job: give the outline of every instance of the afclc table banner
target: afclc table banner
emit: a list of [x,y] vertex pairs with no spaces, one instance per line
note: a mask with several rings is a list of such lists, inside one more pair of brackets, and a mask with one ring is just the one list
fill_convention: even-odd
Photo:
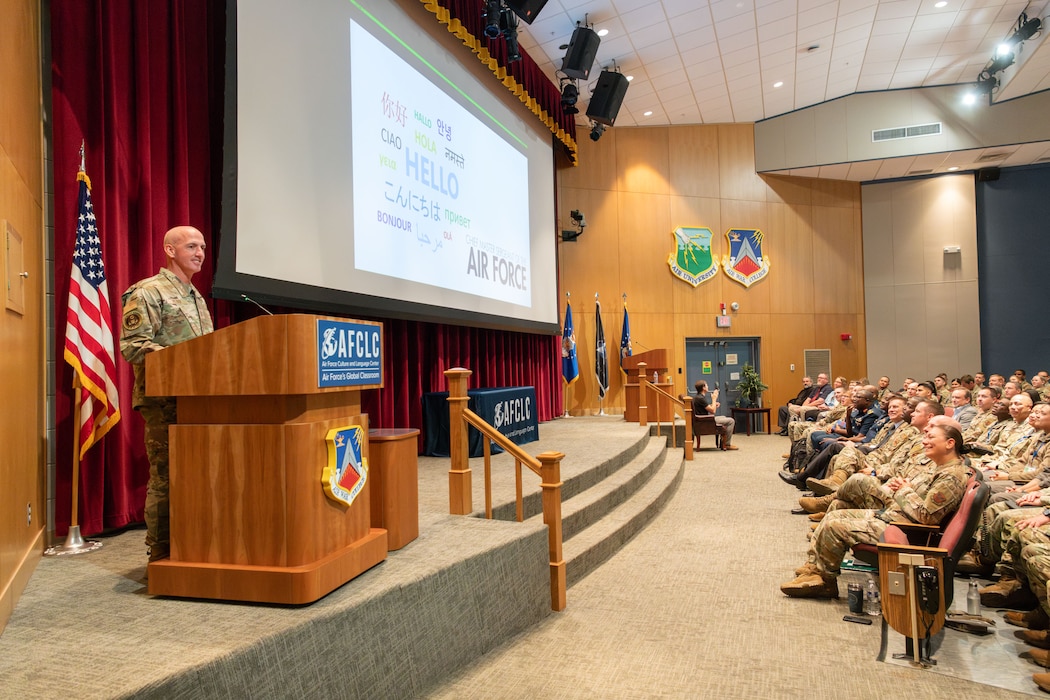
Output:
[[[476,413],[516,444],[523,444],[538,440],[538,420],[536,414],[536,399],[534,387],[507,387],[501,388],[469,390],[467,407]],[[424,455],[449,457],[449,414],[446,391],[423,394]],[[468,436],[469,457],[483,456],[484,445],[481,433],[471,426]],[[503,452],[498,445],[492,444],[492,453]]]

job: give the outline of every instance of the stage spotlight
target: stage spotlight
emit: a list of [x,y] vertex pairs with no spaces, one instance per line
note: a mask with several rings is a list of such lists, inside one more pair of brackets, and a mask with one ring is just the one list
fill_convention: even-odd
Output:
[[975,104],[979,96],[986,95],[991,95],[999,85],[998,79],[986,71],[981,73],[971,90],[964,96],[963,100],[964,104],[969,105]]
[[507,51],[507,62],[514,62],[520,60],[521,56],[518,41],[517,33],[518,21],[516,16],[513,11],[508,8],[504,8],[501,13],[500,18],[500,28],[505,39]]
[[1006,51],[997,50],[997,52],[990,62],[987,68],[987,73],[994,74],[1000,72],[1014,63],[1015,55],[1008,47]]
[[595,142],[599,140],[604,132],[605,128],[604,124],[596,123],[592,123],[592,127],[590,133],[590,139]]
[[485,0],[485,25],[484,32],[486,37],[493,39],[499,37],[502,32],[500,24],[501,22],[501,4],[500,0]]
[[1009,41],[1012,44],[1020,43],[1029,39],[1037,32],[1041,29],[1041,18],[1028,19],[1026,14],[1022,14],[1019,19],[1020,26],[1010,38]]
[[578,100],[579,94],[578,88],[572,81],[563,80],[561,96],[561,103],[564,113],[568,115],[573,115],[579,113],[579,109],[575,106]]

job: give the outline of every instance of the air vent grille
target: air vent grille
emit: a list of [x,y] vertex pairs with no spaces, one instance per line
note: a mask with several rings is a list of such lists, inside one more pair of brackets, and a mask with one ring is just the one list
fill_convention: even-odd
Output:
[[934,135],[938,135],[942,133],[942,122],[932,123],[876,130],[872,131],[872,142],[878,142]]
[[817,374],[824,373],[829,377],[829,384],[831,377],[830,349],[804,349],[804,356],[805,375],[811,377],[816,384]]

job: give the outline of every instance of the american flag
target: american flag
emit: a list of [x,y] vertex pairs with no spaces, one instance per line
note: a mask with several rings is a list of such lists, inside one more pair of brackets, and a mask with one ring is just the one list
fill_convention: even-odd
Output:
[[74,387],[79,408],[79,458],[120,420],[118,397],[115,384],[114,344],[108,290],[101,253],[101,244],[90,196],[90,181],[82,169],[77,176],[79,184],[77,232],[71,273],[64,356],[76,373]]

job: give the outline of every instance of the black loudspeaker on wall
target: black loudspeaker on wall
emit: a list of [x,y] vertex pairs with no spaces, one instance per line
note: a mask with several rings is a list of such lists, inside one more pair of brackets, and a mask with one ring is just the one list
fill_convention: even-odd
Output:
[[531,25],[536,16],[538,15],[548,0],[505,0],[505,4],[509,8],[520,18],[527,23]]
[[562,63],[561,71],[570,78],[587,80],[601,41],[597,33],[586,27],[578,26],[574,31]]
[[613,126],[628,86],[628,80],[622,73],[603,70],[593,91],[586,114],[590,118],[594,121],[609,126]]
[[977,179],[979,182],[996,181],[1000,178],[1000,168],[996,167],[990,167],[986,168],[983,168],[977,171]]

